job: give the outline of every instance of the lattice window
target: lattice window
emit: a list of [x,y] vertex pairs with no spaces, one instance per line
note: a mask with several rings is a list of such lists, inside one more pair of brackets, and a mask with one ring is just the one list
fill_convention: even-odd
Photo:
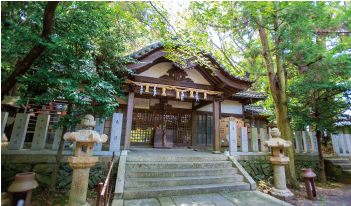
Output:
[[187,145],[191,144],[191,114],[172,112],[168,111],[167,115],[164,115],[163,111],[160,110],[154,111],[138,109],[134,109],[133,114],[132,128],[131,135],[131,143],[152,143],[154,135],[154,129],[157,128],[162,129],[166,120],[166,130],[173,130],[173,140],[174,144],[179,145],[185,144]]
[[195,115],[195,144],[200,144],[209,145],[213,144],[213,116],[209,115]]

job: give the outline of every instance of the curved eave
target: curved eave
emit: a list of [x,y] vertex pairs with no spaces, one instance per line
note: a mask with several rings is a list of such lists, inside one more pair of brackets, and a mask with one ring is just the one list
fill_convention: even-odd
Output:
[[[236,93],[240,91],[246,90],[252,86],[250,85],[254,82],[244,77],[239,77],[232,74],[228,73],[229,71],[214,57],[210,55],[203,55],[209,59],[212,65],[211,66],[216,70],[213,72],[215,76],[211,75],[212,71],[202,66],[196,65],[195,69],[200,72],[207,81],[213,86],[219,85],[222,81],[225,84],[219,88],[229,94]],[[135,74],[139,74],[145,71],[154,65],[158,63],[165,62],[171,62],[163,57],[169,53],[164,52],[163,44],[156,43],[134,53],[128,56],[138,60],[141,64],[135,64],[133,63],[127,64],[127,68],[132,70]]]

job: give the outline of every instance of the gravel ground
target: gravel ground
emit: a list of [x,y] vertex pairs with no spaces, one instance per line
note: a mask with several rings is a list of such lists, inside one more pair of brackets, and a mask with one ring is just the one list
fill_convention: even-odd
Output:
[[323,185],[319,183],[316,184],[316,189],[318,200],[319,201],[313,201],[306,199],[307,197],[305,186],[303,182],[299,182],[302,188],[302,190],[290,190],[295,194],[295,198],[293,200],[289,201],[290,204],[300,206],[336,206],[350,206],[351,204],[351,184],[347,184],[332,182],[327,183],[329,184],[323,184]]

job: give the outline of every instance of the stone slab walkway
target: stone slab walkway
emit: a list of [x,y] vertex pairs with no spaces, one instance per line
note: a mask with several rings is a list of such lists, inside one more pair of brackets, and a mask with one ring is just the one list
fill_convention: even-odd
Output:
[[141,199],[127,200],[124,201],[124,206],[250,206],[280,206],[282,205],[287,206],[292,205],[285,202],[275,198],[269,195],[262,193],[258,191],[243,191],[239,192],[226,192],[205,194],[191,195],[176,196],[156,198]]

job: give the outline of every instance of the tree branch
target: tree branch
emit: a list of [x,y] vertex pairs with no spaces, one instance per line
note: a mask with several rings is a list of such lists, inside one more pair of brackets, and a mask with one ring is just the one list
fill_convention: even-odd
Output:
[[[25,58],[18,66],[9,76],[2,84],[1,93],[1,98],[3,99],[6,93],[8,93],[13,86],[17,83],[16,77],[17,77],[24,74],[30,68],[33,63],[45,49],[44,45],[39,44],[33,48],[32,49],[27,55]],[[43,29],[41,37],[43,39],[49,39],[49,35],[52,34],[52,28],[55,12],[59,2],[57,1],[49,1],[46,6],[44,14],[43,25]]]

